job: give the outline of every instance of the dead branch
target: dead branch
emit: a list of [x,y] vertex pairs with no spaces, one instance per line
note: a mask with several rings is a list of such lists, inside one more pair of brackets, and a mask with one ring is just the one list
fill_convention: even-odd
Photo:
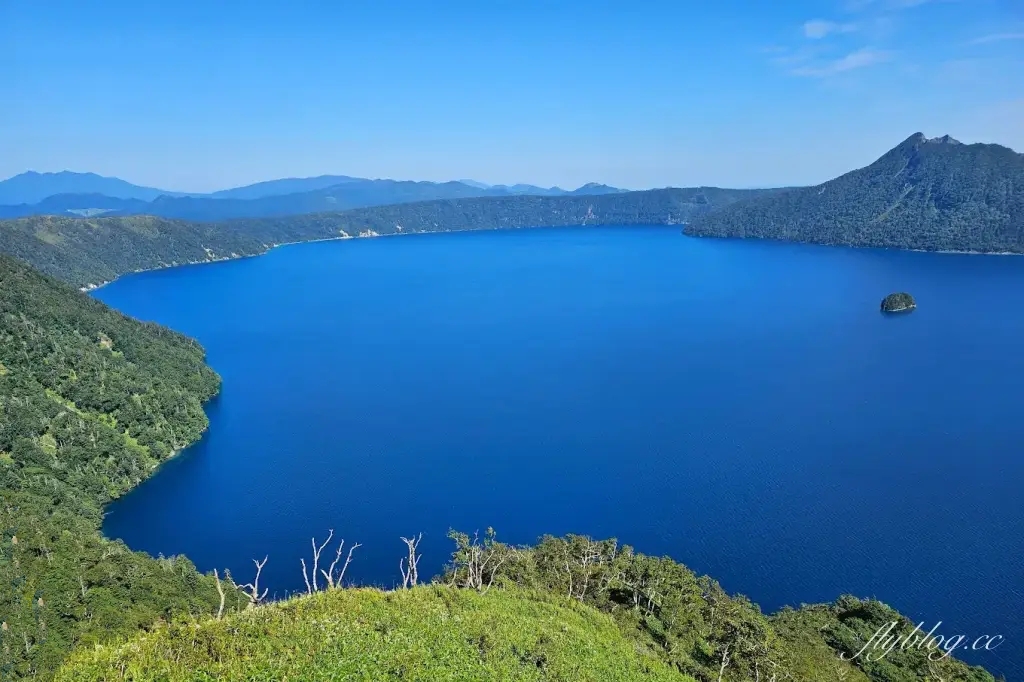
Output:
[[307,566],[303,557],[300,561],[308,595],[321,590],[317,580],[318,572],[327,580],[327,589],[340,588],[345,574],[350,563],[355,549],[362,546],[358,543],[353,544],[339,573],[335,572],[344,548],[345,540],[342,538],[337,549],[335,558],[326,571],[319,568],[320,555],[333,538],[333,529],[330,529],[327,539],[318,546],[314,536],[311,540],[313,558],[311,572]]
[[416,586],[418,581],[418,563],[421,557],[417,552],[418,547],[422,538],[422,532],[420,534],[412,538],[401,537],[400,539],[406,544],[408,550],[407,569],[406,568],[406,559],[400,560],[400,567],[403,577],[403,588],[410,588]]
[[354,543],[350,548],[345,561],[339,573],[335,574],[335,568],[341,556],[346,541],[342,539],[337,549],[335,559],[331,564],[327,572],[321,571],[328,583],[329,589],[337,588],[341,587],[344,576],[351,561],[354,550],[362,545],[359,543]]
[[220,602],[216,617],[218,621],[222,618],[225,602],[225,595],[217,569],[214,569],[214,575],[216,583],[216,587],[219,595]]
[[265,588],[261,594],[259,590],[259,580],[261,572],[269,557],[265,557],[262,561],[253,560],[257,570],[254,582],[239,586],[248,591],[247,595],[249,598],[249,608],[258,605],[263,602],[267,594],[269,588]]

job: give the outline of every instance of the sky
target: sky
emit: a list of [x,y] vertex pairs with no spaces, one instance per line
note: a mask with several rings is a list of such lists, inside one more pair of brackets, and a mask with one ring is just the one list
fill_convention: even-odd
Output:
[[329,174],[441,181],[455,179],[570,187],[597,181],[625,188],[705,185],[755,187],[817,183],[870,162],[915,132],[973,142],[996,142],[1024,152],[1024,3],[1020,0],[875,0],[555,1],[248,0],[124,1],[0,0],[0,179],[28,170],[94,172],[165,190],[203,192],[275,178]]

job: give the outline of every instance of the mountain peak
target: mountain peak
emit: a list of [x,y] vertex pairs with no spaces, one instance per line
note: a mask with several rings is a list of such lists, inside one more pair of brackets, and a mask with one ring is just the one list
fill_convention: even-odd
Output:
[[761,237],[844,245],[960,251],[1024,252],[1024,210],[1013,189],[1024,186],[1024,157],[996,144],[963,144],[948,135],[930,139],[918,132],[868,166],[850,172],[815,187],[802,188],[737,203],[714,213],[701,216],[688,227],[690,234],[727,237]]

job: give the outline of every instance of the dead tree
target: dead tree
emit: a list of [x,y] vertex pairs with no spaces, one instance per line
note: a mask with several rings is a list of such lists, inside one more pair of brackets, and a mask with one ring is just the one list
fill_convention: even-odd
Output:
[[721,660],[721,665],[719,671],[718,678],[718,682],[722,682],[724,673],[730,662],[729,651],[729,646],[730,645],[726,644],[723,650]]
[[328,589],[341,588],[344,576],[351,561],[354,550],[362,545],[359,543],[354,543],[350,548],[345,561],[339,573],[335,573],[336,566],[341,556],[346,541],[342,539],[337,549],[335,559],[331,564],[327,571],[321,571],[328,583]]
[[330,542],[333,537],[333,529],[330,528],[328,538],[318,546],[314,536],[311,540],[313,558],[312,565],[312,580],[310,576],[304,558],[300,559],[303,571],[304,580],[306,585],[307,593],[311,594],[320,590],[317,580],[318,569],[328,582],[328,589],[340,587],[345,573],[351,561],[354,550],[362,545],[355,543],[349,550],[346,560],[339,573],[335,573],[337,564],[340,559],[345,543],[344,539],[342,539],[337,550],[335,559],[327,571],[319,568],[319,561],[323,550]]
[[269,588],[265,588],[262,593],[259,590],[259,580],[261,572],[269,557],[265,557],[262,561],[252,560],[257,568],[256,575],[254,581],[240,586],[243,590],[247,590],[247,595],[249,599],[249,609],[262,603],[266,597]]
[[218,621],[222,618],[225,604],[225,594],[217,569],[214,569],[214,575],[216,583],[216,588],[219,595],[219,606],[216,617]]
[[400,539],[407,545],[408,553],[408,559],[400,559],[400,567],[403,577],[403,588],[407,588],[416,587],[418,580],[418,563],[421,557],[416,553],[422,537],[422,532],[415,537],[411,538],[401,537]]
[[317,572],[320,555],[326,545],[329,543],[333,536],[333,529],[330,529],[328,538],[318,548],[315,538],[311,538],[311,542],[313,555],[312,578],[312,584],[307,574],[307,568],[304,559],[299,559],[302,565],[304,578],[307,589],[307,593],[311,594],[318,590],[317,579]]

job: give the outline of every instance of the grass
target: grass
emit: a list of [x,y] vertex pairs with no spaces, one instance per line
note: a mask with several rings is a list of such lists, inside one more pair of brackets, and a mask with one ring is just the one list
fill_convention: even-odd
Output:
[[76,651],[56,677],[60,682],[132,680],[159,680],[169,682],[227,680],[468,681],[474,680],[595,682],[668,681],[681,682],[690,680],[664,665],[638,643],[626,639],[611,618],[577,602],[558,597],[519,590],[493,590],[485,594],[439,586],[428,586],[406,591],[385,592],[372,589],[335,590],[260,607],[224,619],[167,624],[128,641]]

